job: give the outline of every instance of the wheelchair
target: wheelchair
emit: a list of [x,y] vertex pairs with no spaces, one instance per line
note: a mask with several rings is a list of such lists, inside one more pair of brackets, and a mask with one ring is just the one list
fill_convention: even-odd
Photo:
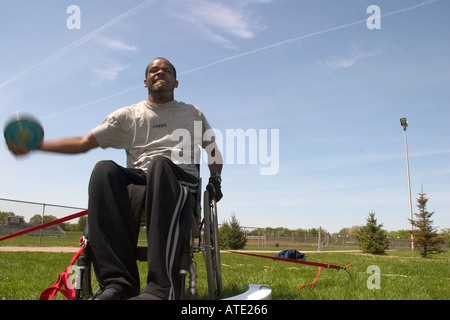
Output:
[[[217,204],[215,199],[209,199],[209,193],[206,189],[203,193],[203,214],[202,216],[201,187],[201,179],[199,179],[199,184],[198,189],[195,195],[196,199],[194,209],[191,216],[191,224],[189,250],[189,254],[182,265],[187,267],[182,267],[179,271],[181,282],[181,291],[179,295],[181,300],[189,300],[194,299],[198,296],[197,281],[197,264],[194,260],[195,253],[201,253],[204,259],[206,271],[208,288],[208,295],[211,300],[216,300],[221,298],[222,292],[222,283],[219,241],[218,223]],[[78,258],[74,284],[75,294],[75,300],[84,300],[92,298],[96,294],[93,290],[92,281],[92,268],[91,255],[89,244],[88,230],[86,229],[84,239],[84,248]],[[147,261],[147,246],[137,246],[137,261]],[[188,278],[189,279],[187,286],[186,283]]]

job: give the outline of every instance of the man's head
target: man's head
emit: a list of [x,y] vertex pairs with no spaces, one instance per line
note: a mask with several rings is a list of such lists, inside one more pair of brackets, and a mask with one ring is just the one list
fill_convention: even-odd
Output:
[[178,82],[176,79],[176,71],[175,67],[171,63],[171,62],[164,58],[156,58],[147,66],[146,71],[146,77],[144,81],[144,85],[148,88],[149,100],[156,103],[165,103],[173,100],[174,94],[174,89],[178,87]]
[[161,57],[157,57],[159,58],[156,58],[146,67],[145,72],[145,77],[146,79],[150,68],[150,65],[156,60],[161,59],[159,60],[164,60],[171,66],[174,76],[175,80],[177,76],[175,67],[174,67],[170,61],[165,58]]

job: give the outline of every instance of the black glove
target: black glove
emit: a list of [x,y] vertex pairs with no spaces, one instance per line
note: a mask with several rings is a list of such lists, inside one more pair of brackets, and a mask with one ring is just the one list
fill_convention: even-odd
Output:
[[221,191],[221,178],[218,176],[214,176],[216,177],[211,177],[209,178],[209,182],[206,188],[209,194],[209,198],[211,199],[215,198],[216,202],[219,202],[223,195]]

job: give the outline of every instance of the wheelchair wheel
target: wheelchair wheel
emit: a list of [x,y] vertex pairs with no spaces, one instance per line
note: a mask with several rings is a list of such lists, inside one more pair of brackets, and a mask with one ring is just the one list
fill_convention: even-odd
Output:
[[221,266],[220,257],[219,240],[218,223],[217,208],[215,200],[209,201],[209,195],[206,190],[204,193],[204,254],[207,276],[209,295],[210,299],[220,299],[222,292],[222,287]]

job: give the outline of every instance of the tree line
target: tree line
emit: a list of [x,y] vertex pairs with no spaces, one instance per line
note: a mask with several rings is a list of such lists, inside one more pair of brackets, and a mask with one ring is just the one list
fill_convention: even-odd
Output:
[[[357,244],[363,253],[376,254],[384,254],[389,247],[388,237],[401,238],[406,238],[411,237],[415,248],[424,259],[431,254],[439,253],[445,251],[450,245],[450,229],[444,229],[439,233],[437,228],[433,226],[433,222],[431,218],[435,212],[427,212],[426,207],[428,200],[425,193],[422,192],[418,194],[417,203],[418,212],[414,214],[416,219],[409,219],[414,228],[411,230],[402,230],[391,232],[382,229],[383,224],[378,224],[373,210],[366,219],[366,225],[360,226],[354,226],[350,228],[345,228],[335,235],[355,235]],[[232,214],[230,221],[224,221],[219,231],[220,248],[225,249],[244,249],[248,235],[259,235],[261,228],[247,232],[240,225],[234,214]],[[298,229],[292,230],[285,228],[272,228],[268,227],[263,229],[266,236],[290,237],[294,234],[298,233],[307,234],[314,236],[321,232],[328,233],[324,229]]]

